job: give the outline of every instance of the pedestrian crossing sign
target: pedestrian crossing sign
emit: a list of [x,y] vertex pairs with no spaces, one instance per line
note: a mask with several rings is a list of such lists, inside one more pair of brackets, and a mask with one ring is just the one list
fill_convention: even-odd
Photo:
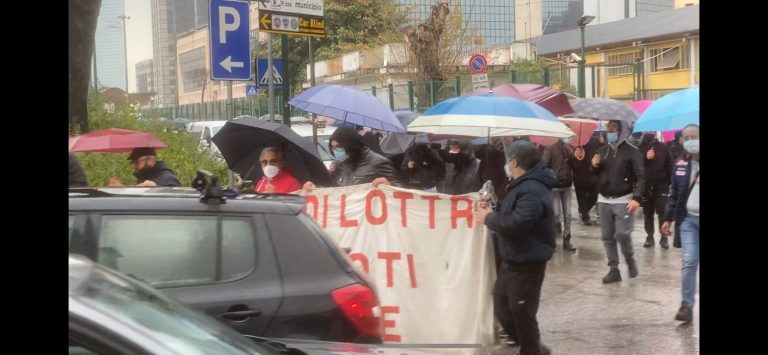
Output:
[[[257,62],[257,76],[258,80],[257,84],[259,88],[266,88],[269,86],[269,82],[268,71],[266,70],[268,62],[267,58],[259,58]],[[283,69],[283,63],[281,59],[273,59],[272,74],[273,72],[274,86],[276,88],[281,88],[284,80]]]
[[258,90],[256,85],[246,85],[246,96],[257,96],[258,94]]

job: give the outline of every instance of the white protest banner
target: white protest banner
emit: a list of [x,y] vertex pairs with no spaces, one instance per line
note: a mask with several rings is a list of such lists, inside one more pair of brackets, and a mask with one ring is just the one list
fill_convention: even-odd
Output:
[[307,195],[305,211],[322,227],[341,248],[351,248],[350,257],[369,277],[375,285],[379,298],[385,343],[456,344],[489,344],[493,342],[493,329],[492,286],[496,276],[492,244],[482,225],[477,226],[473,219],[473,203],[477,193],[455,196],[405,189],[384,185],[374,190],[369,184],[336,188],[320,188]]

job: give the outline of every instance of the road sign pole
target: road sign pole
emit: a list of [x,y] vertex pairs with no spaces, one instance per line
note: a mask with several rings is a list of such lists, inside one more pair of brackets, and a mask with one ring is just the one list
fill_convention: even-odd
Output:
[[283,123],[290,127],[291,123],[290,116],[291,118],[290,108],[288,104],[289,97],[290,93],[289,79],[290,75],[289,72],[290,66],[288,58],[289,50],[290,50],[289,45],[290,44],[288,35],[281,35],[281,41],[282,47],[281,52],[283,67],[282,94],[282,105]]
[[268,87],[268,107],[269,121],[274,122],[274,87],[273,80],[274,82],[273,73],[272,41],[273,41],[271,32],[268,35],[268,63],[267,67]]
[[[308,35],[308,46],[310,66],[310,83],[313,88],[315,85],[315,67],[314,56],[312,44],[312,37]],[[317,145],[317,115],[312,112],[312,118],[313,140],[314,144]]]
[[[227,81],[227,98],[231,107],[232,107],[232,116],[230,116],[230,120],[234,118],[234,108],[232,88],[232,81],[230,80],[231,81]],[[229,173],[228,176],[230,184],[229,184],[231,189],[234,190],[235,188],[235,176],[233,171],[229,169]]]

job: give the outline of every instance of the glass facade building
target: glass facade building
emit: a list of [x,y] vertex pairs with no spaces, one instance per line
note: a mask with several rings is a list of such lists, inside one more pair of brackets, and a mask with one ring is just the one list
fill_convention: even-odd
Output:
[[[124,16],[124,0],[102,0],[95,35],[95,63],[92,62],[91,78],[92,84],[94,79],[98,79],[98,87],[116,87],[127,91],[127,60],[126,56]],[[94,66],[96,69],[96,77],[94,78]]]

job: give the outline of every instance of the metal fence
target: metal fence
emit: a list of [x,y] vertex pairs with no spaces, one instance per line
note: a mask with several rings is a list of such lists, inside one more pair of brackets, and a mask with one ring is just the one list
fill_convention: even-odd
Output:
[[[423,83],[407,81],[378,86],[364,87],[360,89],[374,95],[393,110],[406,109],[422,112],[441,101],[473,92],[472,78],[469,73],[458,72],[446,80],[433,80]],[[637,63],[594,64],[585,68],[585,97],[602,97],[627,101],[645,99],[656,99],[664,95],[684,88],[656,90],[646,89],[641,65]],[[232,105],[226,100],[153,109],[145,109],[142,113],[149,117],[186,118],[194,121],[209,120],[224,120],[241,115],[260,116],[268,114],[267,97],[261,96],[234,99]],[[577,98],[578,70],[573,64],[558,64],[540,70],[528,71],[509,70],[507,66],[491,66],[488,73],[490,85],[495,86],[511,83],[524,83],[539,84],[555,88],[574,98]],[[283,108],[282,96],[275,95],[275,114],[282,114]],[[290,116],[308,116],[308,113],[286,104],[290,112]]]

